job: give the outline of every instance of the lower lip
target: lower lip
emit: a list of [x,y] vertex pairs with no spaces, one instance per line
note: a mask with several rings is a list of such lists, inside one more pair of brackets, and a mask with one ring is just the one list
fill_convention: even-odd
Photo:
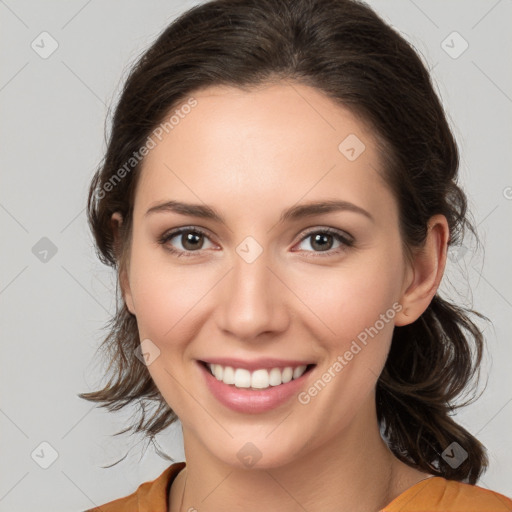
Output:
[[221,404],[237,412],[253,414],[265,412],[274,409],[288,401],[292,396],[297,395],[311,372],[312,368],[302,375],[302,376],[287,383],[260,390],[255,390],[248,388],[238,388],[233,385],[228,385],[223,382],[216,379],[202,363],[198,362],[200,368],[205,378],[206,384],[211,392]]

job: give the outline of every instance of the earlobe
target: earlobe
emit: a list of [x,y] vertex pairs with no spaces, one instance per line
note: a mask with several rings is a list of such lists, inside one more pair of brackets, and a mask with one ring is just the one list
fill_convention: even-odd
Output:
[[133,300],[129,283],[128,279],[124,271],[121,278],[122,281],[121,288],[123,292],[123,296],[127,308],[131,314],[136,315]]
[[122,249],[120,230],[123,220],[122,216],[120,212],[113,212],[111,219],[111,224],[114,241],[114,248],[116,255],[116,259],[118,263],[119,273],[119,280],[123,298],[127,307],[130,312],[135,315],[135,310],[129,282],[128,273],[126,266],[123,261],[121,247]]
[[447,249],[449,237],[449,227],[445,216],[439,214],[434,216],[429,220],[427,237],[424,246],[415,252],[408,276],[404,283],[405,289],[399,302],[403,308],[395,317],[395,325],[400,326],[414,323],[428,307],[436,293],[444,273],[446,263]]

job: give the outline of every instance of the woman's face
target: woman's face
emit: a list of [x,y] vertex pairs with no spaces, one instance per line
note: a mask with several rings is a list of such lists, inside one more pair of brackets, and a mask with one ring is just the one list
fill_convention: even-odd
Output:
[[[381,165],[372,134],[358,119],[313,88],[282,83],[244,92],[235,88],[211,87],[194,93],[195,107],[181,109],[173,124],[153,139],[157,144],[146,157],[135,197],[131,254],[124,291],[128,307],[136,316],[148,369],[163,397],[182,422],[186,442],[229,465],[269,467],[284,465],[318,447],[361,428],[375,428],[374,388],[385,362],[409,274],[402,251],[396,200],[379,175]],[[202,362],[222,363],[214,369],[225,383],[212,376]],[[335,208],[304,206],[339,201]],[[298,377],[307,365],[307,372],[288,383],[292,367]],[[190,206],[171,207],[170,201]],[[181,235],[172,231],[187,228]]]

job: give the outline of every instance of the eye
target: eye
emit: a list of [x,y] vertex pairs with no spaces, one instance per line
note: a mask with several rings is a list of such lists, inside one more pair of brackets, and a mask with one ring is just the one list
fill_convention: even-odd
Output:
[[[170,252],[175,253],[178,257],[183,256],[195,256],[194,252],[198,252],[204,248],[204,241],[209,239],[206,233],[200,229],[195,227],[183,227],[163,234],[159,239],[158,242],[166,247]],[[178,243],[178,247],[174,246],[171,242],[175,237]]]
[[[311,251],[306,248],[306,252],[311,252],[318,253],[314,256],[331,256],[342,252],[354,245],[354,239],[349,235],[332,228],[324,228],[310,231],[301,239],[301,244],[307,243],[313,251]],[[335,242],[339,243],[338,247],[333,250],[332,247]]]
[[[204,247],[205,240],[209,240],[208,234],[199,228],[190,226],[177,229],[165,233],[157,240],[160,244],[165,246],[165,248],[179,257],[183,256],[187,257],[196,256],[202,250],[209,247]],[[338,254],[353,246],[355,240],[349,235],[332,228],[323,228],[310,231],[301,239],[300,244],[303,244],[309,240],[308,244],[312,251],[306,248],[298,249],[315,253],[315,256],[330,256]],[[172,239],[177,239],[178,247],[172,243]],[[332,249],[334,243],[339,243],[338,247]]]

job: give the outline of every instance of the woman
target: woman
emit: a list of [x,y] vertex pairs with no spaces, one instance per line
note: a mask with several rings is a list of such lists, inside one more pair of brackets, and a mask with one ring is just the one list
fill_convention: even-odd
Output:
[[[437,291],[445,269],[447,249],[473,229],[466,216],[466,197],[457,184],[458,150],[424,65],[408,43],[364,4],[346,0],[217,0],[195,7],[171,24],[139,61],[128,78],[114,116],[106,158],[91,183],[88,213],[101,260],[117,268],[123,300],[104,345],[110,356],[112,376],[104,390],[80,395],[114,410],[142,399],[142,419],[132,430],[153,436],[179,418],[182,425],[186,462],[172,464],[156,481],[143,483],[133,494],[93,509],[98,511],[339,510],[348,511],[465,510],[512,510],[512,500],[474,485],[488,463],[483,445],[451,417],[455,399],[470,385],[482,359],[483,335],[467,311],[441,298]],[[159,407],[149,419],[143,405],[155,400]]]

